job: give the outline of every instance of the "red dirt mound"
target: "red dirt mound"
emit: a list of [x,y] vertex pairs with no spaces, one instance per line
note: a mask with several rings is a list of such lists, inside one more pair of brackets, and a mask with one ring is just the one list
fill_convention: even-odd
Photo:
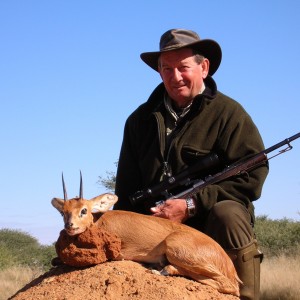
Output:
[[56,250],[57,254],[61,261],[68,265],[73,266],[89,266],[97,264],[102,263],[108,260],[113,260],[118,257],[121,249],[121,240],[116,236],[96,226],[91,226],[89,229],[79,235],[71,236],[68,235],[65,230],[62,230],[58,239],[55,245]]
[[78,268],[65,265],[53,268],[48,272],[28,284],[10,299],[17,300],[62,300],[60,299],[69,300],[121,300],[130,299],[155,300],[159,299],[170,300],[238,300],[238,297],[222,294],[210,287],[186,278],[157,275],[138,263],[130,261],[113,261],[103,263],[92,267]]

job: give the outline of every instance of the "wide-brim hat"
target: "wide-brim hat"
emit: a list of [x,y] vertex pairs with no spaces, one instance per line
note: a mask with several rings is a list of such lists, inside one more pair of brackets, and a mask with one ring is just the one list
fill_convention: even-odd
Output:
[[197,52],[207,58],[210,62],[209,75],[213,75],[217,70],[221,62],[222,56],[222,51],[220,45],[216,41],[209,39],[203,39],[201,40],[197,33],[194,32],[194,31],[182,29],[171,29],[164,33],[161,37],[159,47],[160,50],[155,52],[145,52],[140,55],[141,59],[149,66],[156,71],[158,71],[158,62],[159,56],[163,53],[168,51],[172,51],[184,48],[191,48],[197,50]]

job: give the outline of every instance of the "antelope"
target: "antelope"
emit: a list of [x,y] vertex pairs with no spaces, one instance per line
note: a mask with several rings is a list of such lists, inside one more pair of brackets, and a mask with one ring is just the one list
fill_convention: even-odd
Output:
[[[106,193],[88,200],[83,199],[82,186],[82,177],[80,172],[80,187],[79,196],[68,200],[63,175],[62,176],[64,199],[57,198],[53,198],[51,202],[54,207],[63,215],[64,223],[64,229],[69,236],[78,235],[86,230],[93,225],[105,230],[121,239],[121,251],[119,255],[115,260],[129,260],[137,262],[158,265],[162,268],[159,273],[163,275],[177,275],[186,277],[210,286],[222,293],[239,296],[239,285],[241,282],[238,277],[232,261],[220,245],[211,238],[203,233],[186,225],[161,218],[128,211],[111,210],[112,206],[118,201],[117,195]],[[100,218],[94,218],[95,214],[100,215]]]

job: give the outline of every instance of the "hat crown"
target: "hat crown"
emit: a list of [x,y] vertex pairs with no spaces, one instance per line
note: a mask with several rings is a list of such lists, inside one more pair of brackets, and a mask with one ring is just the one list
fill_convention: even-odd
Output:
[[169,50],[180,48],[190,44],[195,43],[200,41],[200,38],[196,32],[190,30],[178,29],[171,29],[164,33],[161,37],[159,47],[160,47],[160,51],[171,51]]

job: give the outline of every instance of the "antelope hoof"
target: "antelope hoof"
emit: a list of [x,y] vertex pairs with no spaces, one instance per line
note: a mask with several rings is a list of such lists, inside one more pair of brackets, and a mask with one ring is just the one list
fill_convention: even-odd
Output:
[[168,265],[164,267],[160,272],[160,274],[165,276],[172,275],[179,275],[179,272],[177,268],[172,265]]
[[58,266],[60,266],[64,265],[63,261],[58,257],[56,257],[51,260],[51,265],[55,267]]

